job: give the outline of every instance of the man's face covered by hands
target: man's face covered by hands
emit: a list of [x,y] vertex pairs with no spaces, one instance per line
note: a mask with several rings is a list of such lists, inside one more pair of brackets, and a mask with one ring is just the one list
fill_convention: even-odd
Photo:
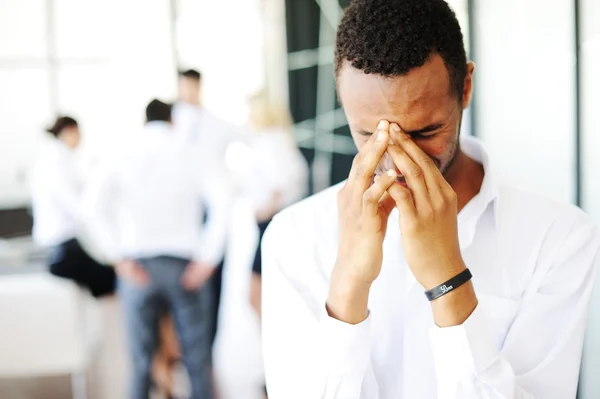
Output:
[[[355,143],[359,150],[376,130],[379,122],[383,120],[398,124],[404,133],[408,135],[437,166],[444,175],[452,165],[458,151],[459,143],[458,139],[463,108],[467,106],[470,95],[473,65],[469,64],[462,101],[458,100],[459,96],[451,90],[448,72],[443,60],[439,55],[433,54],[423,66],[413,69],[405,75],[394,77],[385,77],[374,74],[367,74],[354,68],[347,61],[341,68],[338,75],[338,86],[339,96],[345,111]],[[388,154],[384,154],[375,174],[382,174],[392,168],[400,175],[398,181],[403,183],[402,172],[395,167]]]

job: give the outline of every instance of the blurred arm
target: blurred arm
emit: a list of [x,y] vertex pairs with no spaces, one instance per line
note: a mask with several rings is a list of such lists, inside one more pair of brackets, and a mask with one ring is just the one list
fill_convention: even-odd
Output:
[[216,266],[222,259],[225,253],[232,203],[231,199],[233,190],[227,175],[212,164],[213,169],[203,174],[201,186],[201,197],[207,211],[208,217],[206,222],[203,228],[201,241],[195,254],[193,259],[212,266]]
[[117,177],[115,171],[108,169],[101,170],[89,185],[85,195],[85,213],[89,221],[90,228],[94,237],[97,241],[98,246],[104,254],[110,261],[115,263],[121,260],[120,233],[118,226],[116,222],[119,191]]
[[282,208],[286,207],[300,200],[306,196],[308,187],[309,170],[307,161],[299,150],[295,145],[289,145],[287,153],[290,164],[289,167],[289,176],[287,176],[287,189],[283,192],[282,203]]

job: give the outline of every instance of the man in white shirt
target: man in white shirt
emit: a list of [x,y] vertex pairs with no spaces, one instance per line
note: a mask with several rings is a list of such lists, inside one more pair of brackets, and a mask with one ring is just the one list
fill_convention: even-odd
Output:
[[[119,290],[123,299],[133,363],[132,399],[148,398],[150,386],[150,373],[153,355],[157,346],[158,324],[159,318],[166,308],[173,313],[184,360],[189,373],[193,399],[212,398],[210,368],[211,353],[210,340],[212,297],[209,286],[205,287],[224,251],[230,197],[218,180],[219,173],[204,166],[198,156],[174,131],[171,124],[171,106],[154,99],[147,108],[147,122],[142,137],[137,141],[135,147],[127,150],[94,188],[90,195],[94,225],[105,250],[115,260],[121,280]],[[212,210],[205,227],[200,222],[204,203]]]
[[469,105],[474,65],[467,63],[459,24],[444,0],[354,0],[346,11],[337,34],[335,65],[338,92],[359,151],[347,181],[281,212],[272,222],[263,243],[263,328],[265,368],[270,399],[403,399],[426,398],[463,399],[564,399],[575,398],[585,325],[600,244],[596,227],[582,211],[499,183],[479,141],[459,135],[462,110]]
[[[173,108],[173,123],[177,131],[197,152],[198,156],[205,160],[205,165],[213,170],[220,170],[224,179],[220,182],[233,194],[231,178],[224,161],[227,148],[233,142],[240,139],[240,135],[235,126],[217,117],[201,105],[202,74],[194,69],[179,71],[178,90],[179,98]],[[213,317],[211,337],[211,342],[216,338],[223,273],[225,258],[221,258],[209,283],[212,287],[213,299]],[[210,215],[211,211],[210,206],[206,213]]]

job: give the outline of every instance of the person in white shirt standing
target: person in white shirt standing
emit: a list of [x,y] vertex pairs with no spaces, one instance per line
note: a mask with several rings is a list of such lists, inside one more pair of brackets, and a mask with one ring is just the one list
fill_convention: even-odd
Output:
[[[211,286],[206,284],[223,254],[228,222],[228,192],[222,190],[218,172],[204,166],[203,161],[174,131],[171,122],[171,106],[154,99],[146,108],[147,122],[143,134],[134,147],[125,151],[92,189],[90,199],[96,232],[104,249],[115,260],[120,278],[119,291],[124,304],[133,368],[131,399],[149,398],[150,376],[153,355],[158,345],[158,319],[168,310],[173,314],[182,349],[183,359],[189,374],[194,399],[212,398],[210,329],[212,301]],[[204,227],[200,222],[204,204],[212,210]]]
[[[228,172],[224,161],[226,151],[230,144],[240,139],[241,135],[235,126],[217,117],[201,105],[202,76],[200,72],[193,69],[179,71],[178,92],[179,97],[173,108],[173,122],[178,134],[184,138],[191,147],[195,148],[198,156],[205,160],[205,165],[213,170],[218,170],[223,173],[223,180],[219,183],[233,195],[231,177]],[[217,333],[218,319],[221,298],[223,271],[225,263],[224,256],[220,261],[209,283],[213,287],[212,291],[214,296],[213,307],[213,328],[210,340],[214,342]],[[211,214],[210,206],[207,210],[207,215]]]
[[261,310],[261,273],[262,269],[261,244],[263,236],[274,215],[281,210],[304,198],[308,190],[308,163],[296,145],[292,131],[291,117],[287,108],[272,100],[266,91],[262,91],[251,97],[249,102],[250,108],[250,120],[253,133],[248,141],[251,150],[251,160],[250,165],[244,165],[244,182],[246,182],[246,193],[251,200],[255,210],[259,233],[258,245],[252,268],[252,274],[250,292],[250,303],[260,318]]
[[98,297],[112,294],[115,289],[116,274],[112,267],[101,264],[86,252],[79,240],[85,228],[85,219],[82,209],[82,198],[83,186],[75,158],[75,152],[80,145],[81,137],[77,120],[67,116],[63,116],[56,119],[52,127],[47,130],[54,138],[47,155],[34,166],[32,178],[32,203],[34,223],[33,230],[33,239],[37,245],[52,248],[49,269],[53,275],[72,280],[89,289],[93,296]]
[[597,266],[600,241],[596,225],[577,207],[555,202],[498,181],[481,143],[471,137],[459,137],[462,113],[471,99],[474,65],[467,61],[458,20],[444,0],[353,0],[345,12],[336,36],[335,67],[338,93],[359,151],[347,180],[276,215],[265,235],[263,246],[263,336],[267,383],[271,399],[533,399],[575,398],[588,309]]

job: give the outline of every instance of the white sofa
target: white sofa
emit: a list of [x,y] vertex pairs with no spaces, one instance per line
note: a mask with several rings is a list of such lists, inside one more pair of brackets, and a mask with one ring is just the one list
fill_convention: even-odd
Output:
[[86,378],[86,370],[99,341],[99,316],[97,306],[92,297],[72,282],[54,277],[44,271],[32,273],[0,275],[0,378],[33,377],[60,375],[71,375],[73,386],[73,396],[78,399],[87,397]]

